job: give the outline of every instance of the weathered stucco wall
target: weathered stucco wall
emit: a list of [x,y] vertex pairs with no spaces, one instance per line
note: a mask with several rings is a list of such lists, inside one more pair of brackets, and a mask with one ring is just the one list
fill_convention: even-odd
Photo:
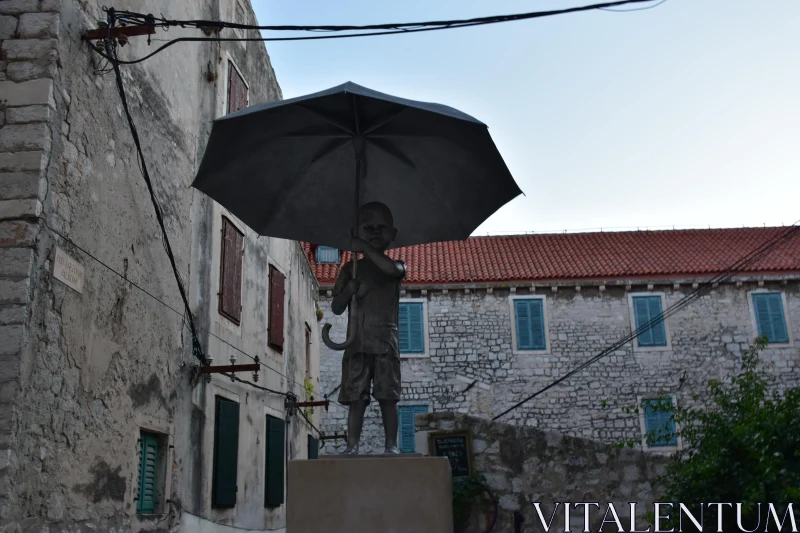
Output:
[[[511,533],[518,530],[514,527],[516,512],[523,518],[521,531],[543,531],[532,502],[539,502],[546,520],[550,518],[555,502],[599,502],[601,511],[591,507],[590,514],[591,531],[601,531],[600,527],[607,504],[612,502],[625,528],[630,524],[630,502],[636,502],[637,529],[646,529],[644,514],[652,509],[652,504],[658,497],[657,477],[663,473],[668,460],[662,456],[625,448],[618,448],[597,441],[567,436],[557,432],[512,425],[460,414],[444,412],[416,416],[418,439],[424,442],[428,432],[463,430],[471,432],[475,473],[484,475],[493,494],[499,501],[498,520],[492,532]],[[584,518],[583,508],[571,509],[570,530],[583,532]],[[564,512],[560,507],[553,522],[553,531],[564,531]],[[475,516],[474,520],[485,525],[491,516]],[[603,531],[618,531],[614,527]]]
[[[426,312],[427,349],[425,356],[402,358],[402,404],[428,406],[429,411],[454,411],[492,417],[557,379],[632,331],[630,294],[664,294],[664,310],[692,291],[692,280],[685,280],[676,288],[669,279],[615,284],[584,286],[578,292],[574,284],[537,287],[532,294],[528,287],[462,290],[441,288],[425,291],[408,289],[405,298],[423,298]],[[664,392],[685,405],[693,393],[703,394],[708,378],[724,379],[739,368],[741,352],[757,335],[749,293],[760,290],[779,291],[785,295],[793,344],[769,348],[763,353],[782,385],[800,385],[800,283],[790,276],[785,283],[782,279],[752,280],[723,285],[667,319],[668,348],[649,352],[627,345],[502,418],[510,423],[526,425],[609,442],[641,436],[643,427],[639,416],[622,413],[621,407],[636,405],[640,397]],[[543,352],[514,352],[511,298],[537,296],[544,297],[550,349]],[[328,393],[340,384],[342,354],[321,346],[323,390]],[[365,452],[380,450],[383,438],[378,407],[375,403],[369,408],[363,438]],[[327,415],[322,429],[330,434],[345,429],[347,410],[337,405]],[[325,314],[322,323],[333,322],[335,332],[343,332],[346,316],[333,316],[325,290],[319,304]],[[342,449],[342,441],[334,441],[324,448],[328,454]]]
[[[81,34],[106,18],[100,1],[11,0],[0,2],[0,436],[0,531],[175,531],[183,524],[203,524],[204,531],[225,530],[224,524],[250,530],[280,530],[283,526],[283,507],[264,508],[265,415],[286,418],[283,398],[222,377],[191,383],[195,360],[181,302],[113,78],[106,65],[81,39]],[[306,323],[318,338],[315,313],[316,283],[298,243],[261,237],[245,229],[242,325],[234,328],[218,315],[220,208],[190,187],[214,118],[226,112],[229,59],[249,83],[249,104],[282,98],[263,43],[246,43],[182,43],[141,64],[121,67],[128,98],[181,277],[187,289],[204,350],[222,365],[235,352],[239,363],[251,362],[239,350],[258,357],[275,371],[261,368],[259,385],[304,396]],[[215,393],[240,401],[239,490],[234,510],[210,508]],[[167,447],[162,507],[156,516],[136,516],[140,429],[163,433]],[[120,2],[113,7],[179,18],[232,20],[235,0],[211,0],[204,2]],[[267,347],[268,266],[272,264],[286,274],[285,346],[282,355]],[[86,269],[82,294],[51,277],[55,246],[59,246]],[[288,421],[287,455],[292,458],[305,457],[308,426],[295,416]],[[134,38],[120,53],[121,58],[138,58],[152,51],[145,38]],[[318,379],[317,343],[312,344],[312,383]],[[201,33],[172,28],[167,37]],[[244,17],[255,20],[249,2],[242,2]]]

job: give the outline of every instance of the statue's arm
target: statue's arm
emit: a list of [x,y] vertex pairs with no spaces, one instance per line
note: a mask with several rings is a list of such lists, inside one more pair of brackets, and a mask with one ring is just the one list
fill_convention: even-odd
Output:
[[341,315],[346,309],[353,295],[358,289],[358,282],[352,279],[350,271],[351,262],[340,268],[340,272],[332,292],[333,296],[331,307],[332,312],[337,315]]

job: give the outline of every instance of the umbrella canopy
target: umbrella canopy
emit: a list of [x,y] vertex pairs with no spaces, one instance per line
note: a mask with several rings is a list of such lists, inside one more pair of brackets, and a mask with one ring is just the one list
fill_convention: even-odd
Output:
[[192,185],[212,198],[259,234],[348,249],[357,206],[373,201],[383,202],[391,209],[398,232],[394,247],[441,241],[466,239],[491,214],[521,193],[492,140],[485,124],[451,107],[393,97],[352,83],[348,83],[308,96],[252,106],[215,120],[199,171]]

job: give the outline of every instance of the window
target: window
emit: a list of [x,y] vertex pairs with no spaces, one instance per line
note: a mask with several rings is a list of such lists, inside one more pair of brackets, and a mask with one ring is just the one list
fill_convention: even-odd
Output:
[[214,451],[212,481],[212,506],[219,508],[231,508],[236,506],[237,490],[238,447],[239,439],[239,403],[217,396],[216,403],[214,438]]
[[139,450],[140,455],[138,479],[137,514],[153,514],[157,512],[160,502],[160,491],[164,477],[163,469],[165,464],[163,457],[166,446],[163,445],[161,436],[150,432],[140,431]]
[[547,339],[545,321],[544,302],[544,298],[518,298],[513,300],[516,349],[519,351],[535,351],[547,349]]
[[[659,294],[652,296],[632,296],[635,325],[637,331],[657,317],[662,314],[662,298]],[[665,324],[663,320],[651,325],[639,333],[637,337],[638,346],[643,347],[666,347],[668,344]]]
[[317,459],[318,457],[319,443],[318,439],[315,438],[308,434],[307,439],[308,455],[308,459]]
[[269,274],[270,278],[269,310],[268,329],[268,342],[269,346],[282,353],[284,344],[284,311],[285,289],[285,276],[276,268],[270,264]]
[[242,275],[242,264],[244,249],[244,235],[228,218],[222,217],[222,226],[221,267],[219,302],[219,313],[237,325],[240,325],[242,305],[241,297]]
[[661,399],[646,399],[642,400],[642,408],[644,415],[644,426],[646,442],[649,448],[662,447],[672,447],[677,446],[677,440],[676,427],[673,419],[674,405],[672,398],[665,398]]
[[228,106],[227,113],[232,113],[248,106],[248,88],[243,79],[235,67],[232,61],[228,61],[229,76],[228,95]]
[[284,498],[285,424],[283,420],[268,415],[266,419],[267,435],[266,441],[265,482],[265,506],[281,506],[284,502]]
[[786,318],[784,314],[783,297],[781,293],[777,292],[765,292],[752,294],[754,312],[759,336],[766,336],[769,343],[785,344],[790,342]]
[[428,405],[409,405],[399,407],[399,448],[402,453],[414,453],[416,449],[415,444],[415,418],[416,414],[428,412]]
[[337,248],[335,248],[324,246],[318,246],[316,252],[316,264],[339,264],[339,252]]
[[423,302],[415,302],[407,301],[405,302],[400,302],[399,309],[398,325],[399,333],[399,345],[401,354],[418,354],[420,355],[425,353],[425,327]]

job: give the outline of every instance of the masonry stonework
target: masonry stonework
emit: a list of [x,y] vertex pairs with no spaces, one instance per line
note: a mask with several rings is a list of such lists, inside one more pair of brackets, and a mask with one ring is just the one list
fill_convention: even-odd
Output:
[[[407,285],[405,298],[424,298],[427,311],[426,333],[429,337],[429,352],[424,357],[402,358],[402,405],[427,405],[429,411],[450,411],[490,418],[553,382],[633,331],[629,298],[630,293],[664,294],[664,310],[691,292],[694,280],[649,280],[586,285],[576,291],[576,284],[550,284],[530,289],[530,284],[511,287],[456,289],[439,286],[423,290]],[[753,290],[774,290],[786,295],[788,321],[794,343],[783,347],[770,346],[762,355],[778,379],[779,386],[800,386],[800,286],[796,275],[744,279],[718,287],[666,320],[670,348],[651,352],[638,349],[629,343],[503,417],[502,421],[611,443],[642,435],[642,423],[637,415],[622,413],[622,407],[633,406],[643,397],[667,394],[684,406],[692,401],[692,393],[698,393],[702,402],[707,379],[728,379],[739,367],[742,352],[757,336],[749,294]],[[511,297],[544,296],[550,349],[543,352],[513,352]],[[341,373],[341,353],[321,348],[323,391],[332,391],[338,386]],[[369,406],[363,438],[365,453],[378,452],[382,441],[379,413],[376,405]],[[341,433],[346,425],[346,408],[333,404],[322,425],[327,433]],[[324,312],[322,323],[334,322],[334,331],[343,331],[346,317],[332,315],[326,290],[322,290],[320,305]],[[343,447],[337,440],[325,446],[325,453],[336,453]]]
[[[209,382],[193,377],[197,364],[183,307],[117,90],[114,73],[80,36],[106,18],[102,2],[78,0],[8,0],[0,2],[0,351],[0,532],[183,531],[283,530],[285,505],[264,506],[266,416],[287,420],[286,456],[305,457],[309,427],[302,419],[286,417],[283,397],[217,375]],[[243,227],[242,321],[237,326],[218,314],[220,283],[220,223],[224,210],[191,187],[213,119],[226,113],[229,69],[238,68],[248,85],[250,105],[283,98],[263,42],[180,44],[142,64],[120,67],[130,106],[175,257],[204,350],[218,364],[228,364],[232,354],[243,364],[257,354],[263,363],[258,385],[303,396],[306,377],[318,389],[316,342],[306,364],[306,330],[316,337],[316,281],[298,242],[260,237]],[[216,395],[237,401],[240,405],[238,489],[234,508],[212,508],[211,497]],[[202,2],[123,2],[119,7],[172,18],[233,20],[236,12],[255,22],[249,1],[223,0]],[[153,513],[137,513],[141,430],[159,435],[162,443],[158,506]],[[271,264],[285,275],[285,344],[282,352],[267,346],[268,269]],[[57,246],[85,270],[81,293],[54,278],[53,263]],[[119,51],[122,58],[138,58],[154,50],[139,36]],[[168,37],[198,33],[178,29]]]

